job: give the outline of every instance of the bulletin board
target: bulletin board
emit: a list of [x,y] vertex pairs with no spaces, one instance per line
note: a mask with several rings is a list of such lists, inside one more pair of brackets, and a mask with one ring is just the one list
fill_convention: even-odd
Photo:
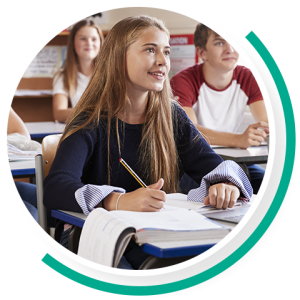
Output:
[[195,47],[193,41],[193,34],[184,34],[180,35],[171,35],[170,38],[171,54],[170,58],[171,66],[169,76],[170,78],[176,73],[188,67],[195,65],[197,62],[197,57]]
[[58,46],[46,46],[40,51],[30,64],[23,76],[23,78],[42,77],[53,77],[53,74],[61,67],[63,58],[62,47]]

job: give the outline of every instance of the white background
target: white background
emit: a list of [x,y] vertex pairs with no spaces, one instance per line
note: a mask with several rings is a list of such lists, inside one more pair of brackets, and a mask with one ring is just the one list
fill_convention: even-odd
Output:
[[[0,203],[5,203],[3,207],[11,211],[23,213],[28,221],[22,220],[10,222],[7,228],[18,229],[29,229],[35,227],[34,221],[26,210],[14,186],[7,160],[6,147],[6,141],[7,117],[14,93],[21,78],[29,64],[43,46],[61,31],[77,21],[88,16],[99,12],[116,8],[142,6],[141,1],[124,1],[97,7],[19,7],[0,7],[0,19],[6,27],[1,28],[1,68],[2,76],[1,87],[4,87],[2,97],[6,101],[1,121],[0,135],[1,139],[0,148]],[[239,30],[243,31],[265,29],[265,30],[282,29],[286,30],[293,29],[300,30],[300,7],[285,7],[277,6],[269,7],[245,6],[239,7],[228,6],[220,7],[207,6],[201,7],[187,7],[165,4],[161,1],[151,1],[152,7],[168,10],[183,14],[198,21],[206,20],[226,30]],[[269,47],[284,47],[279,40]]]

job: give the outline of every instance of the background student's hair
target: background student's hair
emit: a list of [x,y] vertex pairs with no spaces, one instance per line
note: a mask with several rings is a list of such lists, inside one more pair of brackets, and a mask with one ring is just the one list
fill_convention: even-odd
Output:
[[104,40],[104,36],[102,31],[100,27],[95,24],[93,20],[81,20],[74,25],[70,33],[68,41],[66,57],[63,67],[61,72],[63,76],[64,87],[68,92],[71,97],[73,93],[77,88],[77,75],[80,70],[79,65],[78,56],[75,50],[74,42],[76,33],[83,27],[86,26],[94,27],[97,31],[100,39],[100,49],[103,44]]
[[[62,141],[74,132],[91,125],[98,126],[100,121],[107,120],[107,124],[108,142],[112,133],[116,130],[119,150],[120,153],[120,143],[118,129],[119,114],[124,113],[126,105],[130,104],[130,99],[127,93],[126,82],[128,78],[126,66],[126,55],[128,47],[137,40],[145,30],[152,27],[157,28],[166,33],[169,37],[169,32],[161,20],[147,16],[139,16],[126,18],[119,22],[112,28],[107,36],[99,54],[96,60],[96,66],[90,82],[80,100],[72,112],[67,124],[61,140]],[[142,176],[146,183],[150,183],[157,182],[160,178],[164,178],[164,190],[168,193],[178,191],[179,171],[177,154],[173,132],[171,99],[172,94],[168,78],[166,79],[162,91],[158,92],[149,91],[149,98],[146,115],[146,122],[143,128],[142,139],[140,147],[142,155],[141,159],[145,172]],[[108,145],[108,185],[110,182],[110,171],[109,142]],[[114,119],[115,125],[110,123]]]
[[206,46],[208,39],[211,34],[214,34],[216,37],[220,35],[205,25],[200,23],[198,24],[197,25],[194,34],[194,45],[203,49],[206,50]]

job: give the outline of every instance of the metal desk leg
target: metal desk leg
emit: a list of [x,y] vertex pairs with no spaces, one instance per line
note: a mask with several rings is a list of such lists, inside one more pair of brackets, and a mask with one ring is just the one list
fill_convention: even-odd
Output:
[[79,241],[82,229],[82,228],[76,226],[72,226],[72,227],[69,234],[68,241],[68,249],[74,253],[77,254],[79,245]]
[[43,187],[44,171],[43,160],[43,156],[39,154],[39,155],[35,156],[36,179],[37,200],[38,216],[38,222],[41,227],[49,234],[50,231],[47,225],[47,212],[45,207],[43,204]]

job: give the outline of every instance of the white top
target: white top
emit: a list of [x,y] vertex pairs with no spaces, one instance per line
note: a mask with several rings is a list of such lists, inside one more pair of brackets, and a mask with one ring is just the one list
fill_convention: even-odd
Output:
[[[197,117],[198,124],[200,124],[208,128],[216,130],[221,130],[227,132],[235,132],[239,126],[241,121],[241,116],[243,116],[248,99],[247,95],[244,92],[240,87],[240,86],[235,79],[231,84],[226,90],[220,91],[213,90],[204,83],[201,87],[199,93],[198,100],[193,106],[193,108]],[[223,100],[230,100],[231,101],[225,101]]]
[[77,81],[77,85],[78,84],[76,92],[73,95],[71,99],[69,95],[69,94],[64,87],[63,82],[63,78],[59,73],[54,77],[53,82],[53,90],[52,95],[59,94],[63,94],[70,98],[71,103],[72,107],[76,107],[75,106],[80,99],[89,82],[90,78],[90,76],[86,76],[78,71]]
[[233,71],[232,79],[229,85],[223,89],[217,89],[212,86],[205,80],[203,70],[203,64],[198,64],[185,69],[173,76],[171,80],[171,84],[175,97],[182,106],[192,107],[196,115],[198,124],[214,130],[229,132],[236,132],[238,129],[244,115],[245,107],[257,101],[264,100],[257,83],[253,75],[249,69],[242,66],[237,66]]

